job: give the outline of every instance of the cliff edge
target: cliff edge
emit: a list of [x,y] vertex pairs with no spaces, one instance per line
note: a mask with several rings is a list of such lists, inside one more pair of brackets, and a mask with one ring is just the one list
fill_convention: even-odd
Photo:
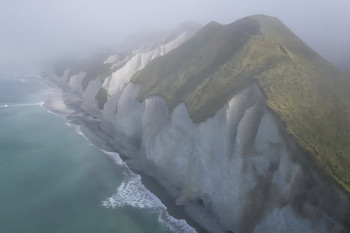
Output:
[[[184,205],[196,221],[202,222],[208,214],[225,230],[235,232],[347,232],[350,228],[350,135],[350,78],[312,50],[276,18],[260,15],[244,18],[226,26],[211,22],[198,31],[192,27],[178,30],[166,39],[131,51],[107,55],[85,68],[80,64],[79,69],[67,68],[57,78],[82,98],[81,108],[101,120],[101,128],[112,136],[118,151],[138,162],[145,171],[171,190],[179,205]],[[200,209],[201,215],[196,214],[195,209]]]

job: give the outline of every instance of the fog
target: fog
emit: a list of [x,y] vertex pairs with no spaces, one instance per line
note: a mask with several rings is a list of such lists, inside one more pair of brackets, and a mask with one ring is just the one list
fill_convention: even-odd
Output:
[[173,28],[177,25],[187,20],[194,20],[204,25],[213,20],[223,24],[230,23],[242,17],[260,13],[278,17],[301,38],[314,49],[329,60],[346,67],[346,63],[350,61],[350,1],[346,0],[295,0],[291,1],[273,0],[219,0],[215,1],[203,0],[178,0],[174,1],[166,0],[132,0],[126,1],[112,0],[0,0],[0,64],[17,62],[26,63],[41,62],[58,56],[83,54],[100,49],[118,45],[127,36],[134,33],[157,29]]

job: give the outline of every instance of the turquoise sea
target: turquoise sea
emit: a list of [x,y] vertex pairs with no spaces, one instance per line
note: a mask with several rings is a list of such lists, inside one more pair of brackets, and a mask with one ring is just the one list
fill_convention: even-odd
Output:
[[38,79],[30,78],[17,78],[2,76],[0,80],[0,233],[67,233],[90,232],[112,233],[147,232],[186,232],[190,227],[182,220],[176,220],[167,214],[166,207],[151,193],[141,183],[140,176],[131,173],[117,155],[109,152],[110,156],[91,144],[85,138],[78,134],[78,128],[70,126],[62,115],[53,114],[41,107],[45,97],[52,89]]

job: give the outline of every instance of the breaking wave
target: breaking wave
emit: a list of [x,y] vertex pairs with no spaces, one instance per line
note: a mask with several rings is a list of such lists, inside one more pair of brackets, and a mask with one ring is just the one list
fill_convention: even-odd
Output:
[[1,103],[0,108],[18,107],[22,107],[37,106],[43,106],[44,102],[39,102],[37,103],[27,103],[11,104],[6,104],[8,103],[2,104]]
[[119,166],[126,166],[127,169],[127,166],[124,161],[120,158],[119,154],[115,152],[111,152],[100,149],[101,151],[109,157],[114,160],[115,163]]
[[[184,219],[177,219],[168,214],[167,208],[156,195],[155,195],[143,185],[141,176],[132,172],[128,166],[116,152],[106,151],[100,148],[99,148],[102,152],[113,160],[116,165],[120,166],[123,170],[124,179],[117,189],[116,193],[101,202],[102,205],[107,208],[118,208],[126,206],[137,208],[148,208],[153,210],[157,213],[159,222],[175,233],[194,233],[197,231],[189,225]],[[78,134],[85,138],[92,145],[93,145],[89,139],[82,130],[80,125],[65,117],[66,125],[74,130]],[[39,105],[47,111],[51,113],[50,108],[47,108],[43,102],[32,104],[33,105]]]
[[155,211],[158,215],[158,221],[168,227],[172,231],[176,233],[193,233],[197,231],[189,225],[183,218],[179,220],[170,215],[167,211],[167,207],[162,203],[160,199],[147,189],[142,183],[142,179],[140,175],[134,173],[130,170],[126,164],[120,157],[118,153],[104,151],[102,150],[105,154],[113,159],[116,163],[116,164],[125,168],[124,174],[125,176],[124,180],[119,186],[116,191],[116,193],[102,201],[102,205],[107,208],[116,208],[120,207],[129,206],[136,208],[149,208]]
[[68,122],[67,119],[66,120],[65,124],[69,127],[73,129],[78,135],[82,136],[85,140],[89,142],[90,146],[94,146],[86,135],[82,132],[81,127],[81,126]]
[[141,181],[141,175],[132,174],[124,180],[121,184],[117,189],[117,192],[106,200],[102,202],[102,205],[109,208],[120,207],[127,205],[132,207],[141,208],[146,208],[161,209],[166,208],[161,202],[155,195],[145,188]]

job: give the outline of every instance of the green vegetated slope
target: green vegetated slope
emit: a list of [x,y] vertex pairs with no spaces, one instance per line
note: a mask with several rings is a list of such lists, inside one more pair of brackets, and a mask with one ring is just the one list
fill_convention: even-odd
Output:
[[294,136],[298,143],[310,153],[318,165],[348,191],[350,191],[350,77],[340,71],[330,63],[318,55],[276,18],[259,15],[244,18],[228,25],[223,25],[213,22],[208,24],[191,39],[179,47],[163,57],[156,59],[144,69],[133,76],[132,81],[141,85],[138,97],[140,101],[154,95],[159,95],[166,98],[170,112],[180,103],[185,103],[193,122],[201,122],[213,115],[236,93],[251,82],[257,82],[267,97],[267,104],[280,118],[286,125],[287,132]]

